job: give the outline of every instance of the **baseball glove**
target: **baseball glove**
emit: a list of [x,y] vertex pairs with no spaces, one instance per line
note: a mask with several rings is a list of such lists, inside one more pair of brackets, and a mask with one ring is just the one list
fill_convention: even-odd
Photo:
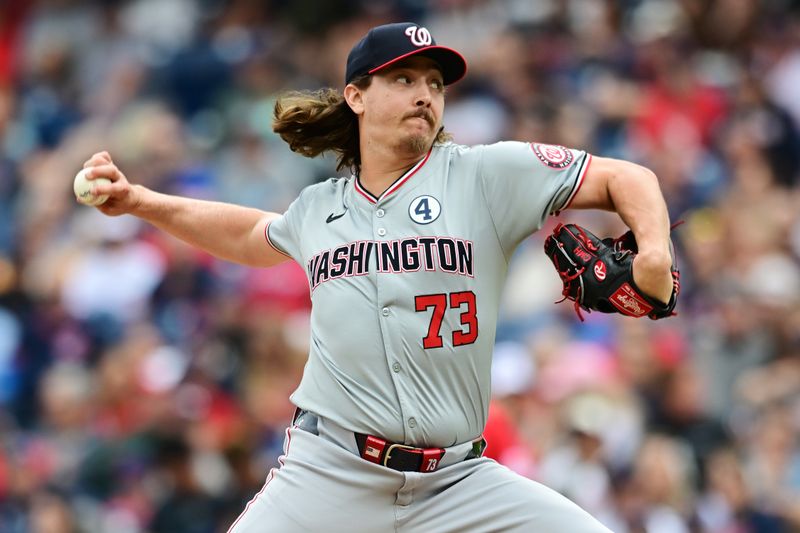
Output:
[[545,252],[552,261],[563,283],[563,299],[556,303],[569,299],[573,300],[578,317],[583,321],[582,309],[588,312],[595,310],[605,313],[616,313],[636,317],[647,316],[654,320],[672,316],[680,289],[680,279],[671,242],[673,287],[670,301],[665,304],[643,293],[634,282],[632,267],[634,258],[638,250],[633,233],[629,231],[617,238],[600,239],[585,228],[575,224],[559,224],[546,239],[544,245]]

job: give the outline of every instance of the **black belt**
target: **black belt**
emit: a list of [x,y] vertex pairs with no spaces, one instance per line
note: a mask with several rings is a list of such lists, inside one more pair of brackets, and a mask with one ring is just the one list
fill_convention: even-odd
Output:
[[[360,456],[367,461],[399,471],[432,472],[437,470],[445,453],[445,448],[419,448],[398,443],[394,443],[378,437],[354,432],[354,435]],[[311,412],[298,410],[293,421],[296,427],[318,435],[317,427],[319,418]],[[473,459],[481,456],[485,448],[486,442],[482,437],[473,442],[473,446],[463,460]]]

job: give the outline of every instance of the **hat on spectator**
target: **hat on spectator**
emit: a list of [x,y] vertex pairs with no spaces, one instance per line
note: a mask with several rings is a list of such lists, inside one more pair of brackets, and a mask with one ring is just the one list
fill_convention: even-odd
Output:
[[466,74],[466,62],[462,55],[453,49],[437,45],[427,28],[409,22],[382,25],[372,28],[351,50],[348,56],[345,78],[345,83],[351,83],[356,77],[377,72],[405,58],[416,55],[422,55],[430,58],[437,62],[442,72],[444,85],[449,85],[461,79]]

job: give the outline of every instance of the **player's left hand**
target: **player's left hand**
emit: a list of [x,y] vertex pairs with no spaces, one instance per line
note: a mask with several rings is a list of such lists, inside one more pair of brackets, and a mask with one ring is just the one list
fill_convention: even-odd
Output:
[[584,228],[575,224],[559,224],[545,242],[545,252],[552,261],[563,283],[563,298],[573,300],[579,317],[583,320],[580,310],[616,313],[637,317],[646,316],[657,319],[673,316],[680,288],[679,273],[675,260],[674,250],[671,243],[668,261],[656,252],[639,252],[633,233],[629,231],[617,238],[600,239]]

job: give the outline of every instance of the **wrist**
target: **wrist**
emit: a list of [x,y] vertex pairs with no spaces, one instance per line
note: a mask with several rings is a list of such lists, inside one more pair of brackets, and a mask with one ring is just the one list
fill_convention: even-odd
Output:
[[153,194],[155,192],[139,184],[136,184],[131,186],[131,192],[130,196],[131,200],[131,205],[129,213],[136,216],[143,217],[147,214],[149,204],[153,203],[148,201],[148,196]]
[[671,275],[672,260],[668,253],[658,252],[638,253],[633,262],[633,275],[634,281],[641,291],[649,296],[658,300],[666,304],[670,300],[673,290],[672,273]]
[[659,248],[657,249],[639,249],[635,260],[639,268],[651,275],[657,275],[670,271],[673,261],[670,251]]

